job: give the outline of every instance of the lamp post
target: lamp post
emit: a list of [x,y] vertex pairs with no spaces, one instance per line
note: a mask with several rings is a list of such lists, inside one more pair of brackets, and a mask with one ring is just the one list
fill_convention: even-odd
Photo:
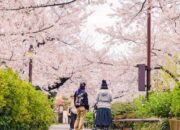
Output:
[[28,52],[29,58],[30,58],[29,61],[29,75],[28,73],[29,78],[29,82],[33,83],[32,82],[32,74],[33,62],[32,58],[34,50],[33,45],[30,45]]
[[141,91],[146,91],[146,99],[149,100],[149,94],[148,90],[149,91],[151,87],[151,1],[153,0],[148,0],[147,18],[147,65],[145,64],[139,64],[135,67],[138,67],[138,90]]
[[148,4],[147,15],[147,85],[146,94],[146,98],[149,99],[149,95],[148,91],[150,90],[151,86],[151,2],[153,1],[149,0],[148,0]]
[[7,68],[6,62],[4,61],[3,60],[0,64],[0,68],[5,69]]

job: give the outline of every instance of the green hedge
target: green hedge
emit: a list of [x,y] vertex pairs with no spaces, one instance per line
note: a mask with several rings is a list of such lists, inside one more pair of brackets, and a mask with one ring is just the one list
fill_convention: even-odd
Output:
[[151,92],[149,96],[149,100],[146,99],[145,96],[141,96],[135,99],[134,98],[134,102],[123,102],[125,103],[120,102],[116,102],[112,104],[112,111],[113,117],[116,121],[116,119],[131,118],[142,118],[159,117],[163,120],[162,121],[157,123],[121,123],[117,122],[113,125],[117,128],[128,127],[133,127],[134,129],[143,130],[169,130],[169,119],[170,117],[174,117],[179,118],[180,116],[180,87],[178,86],[171,91],[164,91]]
[[172,100],[171,111],[174,116],[180,118],[180,87],[179,86],[175,87],[175,88],[172,92]]
[[[112,109],[113,120],[115,120],[127,118],[136,118],[135,110],[136,110],[135,104],[132,102],[115,102],[112,104],[112,108],[111,111]],[[130,122],[122,123],[118,122],[114,122],[113,125],[114,128],[115,126],[115,129],[119,129],[123,127],[132,127],[133,125],[134,124]]]
[[134,112],[135,110],[135,106],[133,102],[116,102],[112,104],[112,113],[113,117],[116,117],[118,115],[122,115],[123,116],[124,114],[124,117],[121,118],[127,118],[125,117],[129,115],[125,115],[125,114]]
[[8,68],[9,69],[3,70],[0,69],[0,128],[6,130],[48,130],[49,125],[54,121],[54,117],[52,107],[51,109],[51,104],[46,95],[39,91],[36,91],[32,85],[20,79],[18,75]]
[[180,87],[178,86],[171,91],[161,92],[154,92],[150,94],[149,100],[148,102],[145,98],[145,96],[140,96],[142,97],[137,98],[134,100],[136,105],[137,109],[136,113],[141,117],[151,117],[153,116],[160,117],[164,118],[171,117],[171,116],[179,118],[180,116]]
[[169,115],[171,111],[171,106],[172,96],[171,92],[156,92],[151,94],[150,93],[149,101],[146,100],[144,96],[138,97],[140,98],[135,99],[135,103],[137,108],[136,113],[141,117],[154,117],[152,116],[161,117],[169,117]]

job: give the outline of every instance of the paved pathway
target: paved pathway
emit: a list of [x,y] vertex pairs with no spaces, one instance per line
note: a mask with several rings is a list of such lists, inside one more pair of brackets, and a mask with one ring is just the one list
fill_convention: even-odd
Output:
[[53,125],[48,129],[51,130],[69,130],[69,125],[67,124],[60,124],[58,125]]
[[[57,125],[53,125],[48,129],[51,130],[69,130],[69,125],[67,124],[59,124]],[[90,129],[83,129],[86,130],[92,130]]]

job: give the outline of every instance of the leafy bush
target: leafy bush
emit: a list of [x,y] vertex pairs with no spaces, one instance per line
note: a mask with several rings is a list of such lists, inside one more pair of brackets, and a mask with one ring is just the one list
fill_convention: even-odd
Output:
[[171,106],[172,96],[170,92],[155,92],[157,93],[152,93],[149,98],[149,101],[146,100],[144,96],[143,96],[139,98],[135,99],[135,103],[137,108],[137,112],[136,110],[137,115],[138,115],[142,117],[150,117],[154,116],[161,117],[169,117],[169,114],[171,110]]
[[172,92],[172,102],[171,111],[174,116],[179,117],[180,117],[180,87],[175,87],[173,91]]
[[[133,102],[116,102],[112,104],[112,110],[111,108],[113,117],[114,121],[115,120],[126,118],[135,118],[136,116],[135,112],[134,114],[135,108],[135,106]],[[115,128],[130,127],[132,127],[133,123],[129,122],[122,123],[118,122],[114,122],[114,124],[113,124]]]
[[135,123],[133,127],[133,129],[138,130],[161,130],[161,124],[159,123]]
[[122,117],[122,118],[126,118],[128,115],[129,113],[129,116],[133,116],[131,117],[136,116],[132,114],[135,110],[135,106],[133,102],[116,102],[112,104],[112,107],[111,111],[112,109],[112,114],[114,118],[118,116],[119,115],[123,116]]
[[170,128],[169,119],[167,118],[163,119],[162,119],[161,123],[160,130],[170,130]]
[[139,122],[135,123],[134,122],[133,129],[138,130],[170,130],[169,121],[169,119],[167,118],[164,119],[163,118],[161,122],[145,122],[147,123],[143,122]]
[[47,130],[49,125],[53,122],[54,118],[53,111],[51,107],[51,104],[46,95],[39,91],[36,91],[32,85],[26,82],[21,80],[16,73],[14,73],[11,69],[8,69],[4,70],[0,70],[0,122],[0,127],[1,129],[10,130]]
[[86,127],[91,128],[93,127],[94,123],[93,112],[87,112],[86,115],[85,119],[86,125]]

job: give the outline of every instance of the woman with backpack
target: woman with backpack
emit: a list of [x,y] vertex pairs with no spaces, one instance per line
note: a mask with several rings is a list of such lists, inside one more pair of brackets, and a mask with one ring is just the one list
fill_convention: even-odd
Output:
[[102,82],[100,90],[97,95],[96,101],[97,107],[95,122],[96,127],[104,130],[108,130],[108,129],[112,122],[111,106],[112,99],[112,95],[109,89],[108,88],[108,84],[107,86],[106,80],[102,80]]
[[81,82],[79,89],[75,92],[74,99],[74,104],[77,110],[77,117],[75,123],[75,127],[74,125],[75,130],[82,130],[84,122],[86,111],[87,110],[89,110],[88,97],[88,95],[86,91],[85,92],[85,88],[86,84],[83,82],[82,84]]

